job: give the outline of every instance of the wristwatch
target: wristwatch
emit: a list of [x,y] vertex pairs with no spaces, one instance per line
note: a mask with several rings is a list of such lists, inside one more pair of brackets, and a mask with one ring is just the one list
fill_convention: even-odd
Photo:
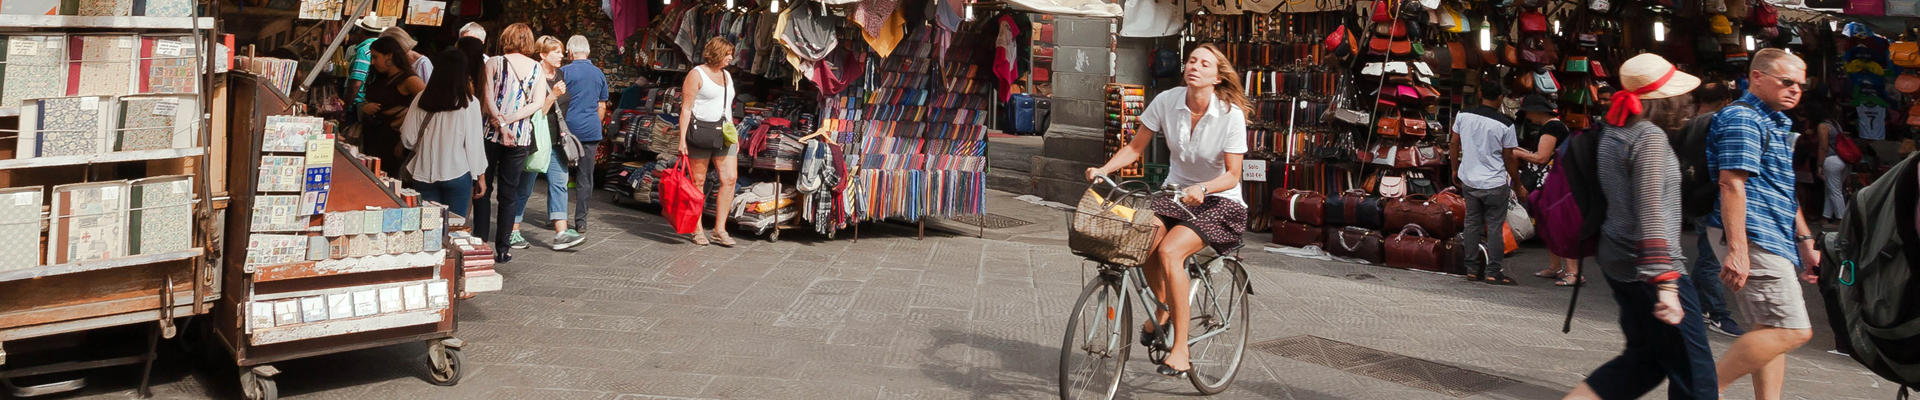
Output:
[[1814,236],[1810,235],[1799,235],[1794,237],[1796,243],[1801,242],[1810,241],[1814,239]]

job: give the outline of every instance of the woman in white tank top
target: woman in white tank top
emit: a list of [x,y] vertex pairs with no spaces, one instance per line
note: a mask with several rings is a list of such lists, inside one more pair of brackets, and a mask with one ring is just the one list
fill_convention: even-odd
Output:
[[[731,121],[731,106],[735,93],[731,76],[725,69],[733,61],[734,45],[719,37],[714,37],[706,43],[703,53],[705,64],[690,69],[683,83],[681,112],[679,119],[680,144],[677,149],[689,159],[689,177],[694,182],[705,182],[710,167],[718,173],[720,190],[712,200],[721,205],[732,204],[737,176],[737,146],[720,140],[722,125]],[[722,212],[715,215],[713,232],[709,236],[704,225],[693,233],[692,241],[700,246],[715,243],[732,248],[736,243],[726,232],[725,225],[728,213]]]

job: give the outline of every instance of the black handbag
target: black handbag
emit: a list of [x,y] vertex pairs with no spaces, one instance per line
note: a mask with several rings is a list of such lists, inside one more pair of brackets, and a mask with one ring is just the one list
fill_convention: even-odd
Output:
[[687,131],[685,140],[689,148],[708,150],[717,150],[725,147],[725,138],[721,128],[722,122],[708,122],[695,120]]

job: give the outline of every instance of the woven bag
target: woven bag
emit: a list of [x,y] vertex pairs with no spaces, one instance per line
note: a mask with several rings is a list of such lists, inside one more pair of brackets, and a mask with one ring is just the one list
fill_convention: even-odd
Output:
[[1132,267],[1143,264],[1151,251],[1154,229],[1153,224],[1154,214],[1148,206],[1148,198],[1144,194],[1146,190],[1130,190],[1114,185],[1096,183],[1083,195],[1073,216],[1072,226],[1069,233],[1069,248],[1074,254],[1097,261]]

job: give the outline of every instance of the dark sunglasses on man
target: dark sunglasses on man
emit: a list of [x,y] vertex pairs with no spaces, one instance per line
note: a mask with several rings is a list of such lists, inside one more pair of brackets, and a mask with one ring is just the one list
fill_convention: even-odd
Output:
[[1799,88],[1803,90],[1809,85],[1805,82],[1797,81],[1787,78],[1765,71],[1756,71],[1773,78],[1779,79],[1778,84],[1782,86],[1782,88]]

